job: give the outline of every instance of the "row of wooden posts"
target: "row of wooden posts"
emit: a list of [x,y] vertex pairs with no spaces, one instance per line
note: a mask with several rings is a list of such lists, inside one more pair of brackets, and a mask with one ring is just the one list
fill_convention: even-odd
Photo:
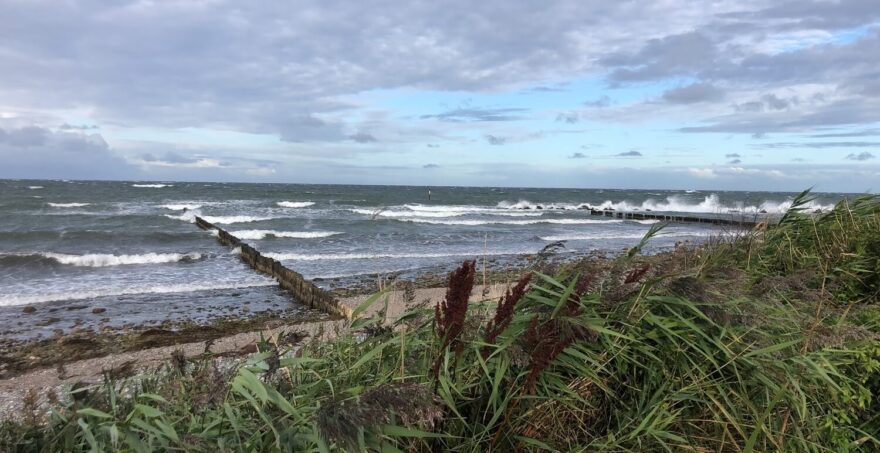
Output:
[[298,273],[284,266],[278,261],[263,255],[260,252],[224,230],[206,221],[200,217],[196,217],[196,225],[205,230],[215,230],[219,241],[224,245],[240,248],[240,255],[242,259],[257,271],[275,278],[281,287],[293,295],[296,300],[310,307],[321,310],[332,315],[350,318],[353,311],[346,305],[340,302],[328,292],[318,287]]

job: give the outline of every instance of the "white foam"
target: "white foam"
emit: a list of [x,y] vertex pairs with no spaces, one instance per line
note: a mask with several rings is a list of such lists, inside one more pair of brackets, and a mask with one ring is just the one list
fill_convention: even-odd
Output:
[[[210,223],[224,224],[243,223],[256,222],[274,219],[279,217],[268,217],[246,216],[240,215],[238,216],[200,216],[205,220]],[[179,220],[191,223],[195,223],[195,218],[200,214],[192,210],[191,210],[178,215],[165,214],[164,216],[171,219]]]
[[316,203],[308,201],[306,202],[298,202],[284,201],[275,203],[280,207],[291,208],[303,208],[311,206]]
[[41,186],[28,186],[28,189],[33,190],[43,189],[45,187]]
[[[640,234],[565,234],[546,236],[540,236],[539,239],[552,242],[561,241],[594,240],[623,239],[640,239],[644,237],[644,233]],[[711,237],[732,236],[740,233],[720,231],[681,231],[671,232],[661,231],[656,237]]]
[[309,254],[287,253],[264,253],[263,255],[277,260],[288,261],[313,261],[336,260],[390,259],[424,258],[465,257],[496,256],[501,255],[509,255],[531,253],[527,251],[515,252],[485,252],[482,250],[476,250],[472,252],[436,253],[409,253],[395,254],[383,253],[367,254],[359,253],[337,254]]
[[159,207],[171,210],[183,210],[185,209],[190,210],[199,209],[204,205],[198,204],[166,204],[164,205],[160,205]]
[[[789,210],[792,204],[791,200],[785,201],[765,201],[757,205],[746,205],[741,202],[736,202],[731,205],[724,205],[717,194],[706,195],[703,200],[695,203],[689,201],[684,197],[675,195],[667,197],[662,201],[650,199],[640,203],[632,203],[627,201],[615,202],[608,200],[597,206],[592,205],[593,209],[602,210],[609,208],[619,211],[649,211],[699,213],[714,214],[749,213],[753,214],[764,212],[771,214],[782,214]],[[811,202],[803,206],[810,210],[820,209],[824,211],[832,209],[834,205],[824,205],[815,202]]]
[[269,286],[275,286],[275,281],[268,281],[249,283],[215,284],[176,284],[170,285],[166,284],[153,286],[138,286],[118,289],[54,293],[45,294],[0,296],[0,306],[15,306],[65,300],[77,300],[104,297],[144,294],[156,294],[179,293],[213,290],[236,289]]
[[82,207],[90,205],[90,203],[53,203],[49,202],[48,204],[50,207],[65,208]]
[[226,224],[256,222],[275,219],[280,217],[263,216],[265,217],[253,216],[238,215],[234,216],[200,216],[205,220],[211,223]]
[[198,253],[188,253],[184,254],[176,253],[151,253],[136,255],[89,254],[83,255],[74,255],[55,253],[42,253],[41,255],[54,260],[62,264],[84,267],[102,267],[124,265],[169,263],[174,262],[194,260],[200,259],[202,255]]
[[141,188],[160,188],[171,187],[174,185],[168,184],[132,184],[132,187]]
[[566,203],[535,203],[525,200],[521,200],[515,203],[504,201],[498,203],[497,206],[500,209],[515,210],[577,210],[580,206]]
[[349,211],[360,214],[391,218],[406,218],[411,217],[434,218],[440,218],[457,217],[469,215],[503,216],[514,217],[538,217],[543,214],[539,212],[534,213],[512,212],[507,209],[494,208],[481,206],[459,205],[431,205],[407,204],[405,205],[392,207],[384,209],[380,208],[368,209],[350,209]]
[[572,218],[556,219],[513,220],[439,220],[414,218],[412,219],[398,219],[407,222],[443,225],[461,225],[468,226],[491,225],[495,224],[504,225],[523,225],[546,224],[581,225],[592,224],[599,224],[620,223],[624,220],[617,220],[570,219]]
[[306,231],[302,232],[269,230],[243,230],[239,231],[233,231],[229,233],[240,239],[247,240],[262,240],[269,236],[280,238],[297,238],[301,239],[318,238],[323,238],[343,233],[338,232],[328,231]]

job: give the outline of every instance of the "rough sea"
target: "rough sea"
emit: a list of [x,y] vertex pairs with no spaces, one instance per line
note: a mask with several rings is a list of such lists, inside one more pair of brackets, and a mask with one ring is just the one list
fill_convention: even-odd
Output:
[[[496,188],[142,182],[0,180],[0,338],[36,338],[83,325],[115,326],[156,323],[174,319],[204,320],[220,314],[238,316],[270,310],[302,310],[269,278],[254,272],[212,236],[192,223],[198,214],[324,287],[341,287],[367,275],[396,274],[412,278],[427,270],[444,272],[467,258],[489,256],[497,266],[513,263],[518,256],[536,253],[552,242],[565,241],[563,253],[577,254],[597,250],[618,252],[637,243],[653,223],[591,216],[585,207],[645,212],[753,216],[757,213],[779,214],[787,209],[795,193]],[[652,252],[671,248],[678,241],[698,242],[729,229],[700,224],[672,224],[650,243]],[[811,207],[828,209],[845,194],[823,194]],[[22,313],[27,305],[36,309],[31,315]]]

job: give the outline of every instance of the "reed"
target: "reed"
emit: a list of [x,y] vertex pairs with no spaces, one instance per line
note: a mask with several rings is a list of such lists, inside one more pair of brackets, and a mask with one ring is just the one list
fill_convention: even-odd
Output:
[[[832,212],[816,215],[805,211],[808,191],[780,221],[741,235],[653,256],[639,254],[646,241],[618,259],[573,263],[558,269],[553,276],[536,273],[525,276],[498,303],[471,296],[476,263],[469,261],[451,275],[446,299],[434,309],[416,308],[397,319],[363,317],[365,305],[355,310],[354,330],[326,343],[314,341],[285,351],[266,343],[243,363],[231,366],[210,357],[185,363],[177,356],[164,370],[120,381],[108,377],[104,384],[75,390],[75,398],[62,398],[45,419],[7,422],[0,428],[0,450],[9,451],[675,451],[874,451],[880,448],[880,312],[877,302],[880,241],[878,198],[866,197],[839,204]],[[481,314],[495,312],[487,321]]]

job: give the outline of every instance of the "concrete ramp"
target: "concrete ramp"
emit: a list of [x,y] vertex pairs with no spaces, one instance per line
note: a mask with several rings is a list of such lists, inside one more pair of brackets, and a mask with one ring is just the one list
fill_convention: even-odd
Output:
[[217,236],[220,243],[227,246],[240,247],[240,255],[242,259],[257,271],[275,278],[281,287],[293,295],[296,300],[312,308],[318,309],[335,316],[345,317],[350,319],[352,312],[351,308],[335,299],[330,293],[318,287],[298,273],[284,266],[280,262],[268,257],[264,256],[258,251],[231,234],[197,216],[195,224],[200,228],[206,230],[214,230],[218,232]]

